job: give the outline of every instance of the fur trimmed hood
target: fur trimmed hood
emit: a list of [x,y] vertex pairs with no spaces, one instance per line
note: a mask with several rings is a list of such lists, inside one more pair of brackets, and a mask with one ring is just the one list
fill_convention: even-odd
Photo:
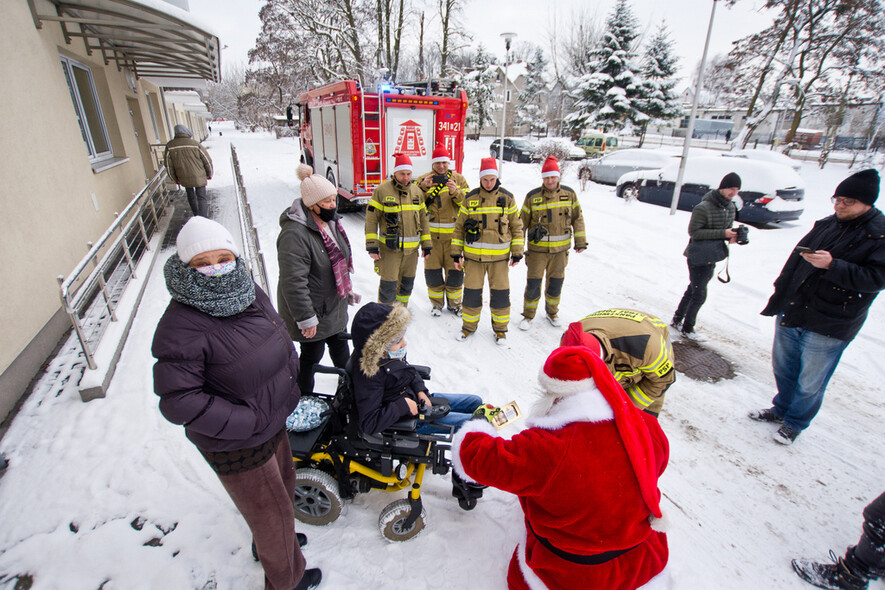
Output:
[[379,371],[378,363],[384,356],[390,346],[398,342],[404,335],[411,319],[411,315],[407,308],[398,303],[391,306],[373,302],[362,307],[356,314],[352,323],[351,330],[355,351],[358,351],[360,369],[365,376],[372,377]]

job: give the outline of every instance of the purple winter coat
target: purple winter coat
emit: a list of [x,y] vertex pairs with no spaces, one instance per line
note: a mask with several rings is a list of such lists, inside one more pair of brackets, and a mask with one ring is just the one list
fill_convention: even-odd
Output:
[[260,445],[284,428],[286,419],[299,402],[300,392],[296,383],[299,365],[297,354],[284,324],[265,293],[256,286],[256,300],[241,313],[227,317],[214,317],[188,305],[171,301],[157,327],[152,344],[152,354],[158,360],[154,366],[154,391],[160,398],[159,408],[164,417],[172,423],[184,425],[187,437],[201,450],[212,452],[239,450]]

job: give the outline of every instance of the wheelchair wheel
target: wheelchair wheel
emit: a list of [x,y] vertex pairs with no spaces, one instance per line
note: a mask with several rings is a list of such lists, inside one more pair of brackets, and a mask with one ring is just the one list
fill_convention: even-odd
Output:
[[404,524],[410,512],[410,503],[408,499],[401,499],[390,504],[384,508],[379,518],[379,528],[383,536],[390,541],[400,542],[409,540],[417,536],[424,529],[425,525],[426,512],[422,506],[420,515],[416,520],[408,529],[404,528]]
[[322,526],[332,523],[340,516],[342,507],[338,484],[332,476],[320,470],[311,468],[296,470],[296,482],[294,502],[295,517],[302,522],[309,524]]

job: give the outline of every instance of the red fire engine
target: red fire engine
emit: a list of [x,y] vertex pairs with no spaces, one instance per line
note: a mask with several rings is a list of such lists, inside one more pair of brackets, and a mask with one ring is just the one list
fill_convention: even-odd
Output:
[[466,93],[450,81],[435,81],[410,84],[380,85],[377,94],[363,90],[357,81],[345,80],[307,91],[300,96],[297,103],[300,119],[301,161],[311,165],[317,174],[323,175],[338,187],[339,208],[344,209],[367,203],[374,189],[386,179],[394,161],[393,154],[403,153],[411,157],[416,176],[431,169],[432,152],[437,142],[445,145],[452,156],[455,171],[461,172],[463,159],[464,129],[467,106]]

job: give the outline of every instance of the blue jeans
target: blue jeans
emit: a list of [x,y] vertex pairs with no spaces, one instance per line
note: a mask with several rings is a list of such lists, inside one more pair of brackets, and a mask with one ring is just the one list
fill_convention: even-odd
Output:
[[776,414],[784,418],[784,424],[798,431],[806,429],[821,407],[825,390],[837,366],[842,354],[849,342],[825,336],[805,329],[781,326],[782,316],[776,318],[776,329],[772,354],[772,363],[778,391],[772,402]]
[[441,432],[440,428],[434,428],[434,425],[449,425],[454,426],[456,431],[463,424],[471,418],[472,414],[483,402],[480,397],[472,394],[439,394],[435,393],[430,396],[443,398],[449,402],[450,406],[450,412],[444,417],[431,423],[426,423],[422,424],[417,428],[417,432],[421,434],[432,434]]

